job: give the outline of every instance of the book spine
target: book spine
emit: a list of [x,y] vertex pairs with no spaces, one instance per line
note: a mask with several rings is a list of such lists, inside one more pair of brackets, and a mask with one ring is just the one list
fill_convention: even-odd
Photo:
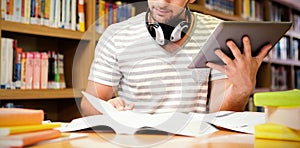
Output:
[[25,20],[25,1],[27,0],[21,0],[21,22],[23,23],[27,22]]
[[41,66],[39,65],[41,65],[40,61],[41,63],[41,59],[40,55],[41,56],[39,52],[34,52],[33,55],[33,66],[34,64],[33,69],[33,89],[40,89],[40,73],[41,69],[40,68]]
[[66,18],[65,20],[66,14],[66,8],[65,10],[66,6],[66,0],[61,0],[61,25],[58,27],[63,28],[65,28],[65,24]]
[[54,59],[54,75],[55,73],[54,82],[54,89],[58,89],[59,88],[60,78],[59,70],[58,65],[58,54],[54,52],[53,54],[55,55],[53,55]]
[[71,0],[66,0],[65,13],[65,29],[70,29],[71,14]]
[[50,0],[45,0],[44,3],[45,3],[44,8],[44,24],[45,26],[49,26],[50,27],[49,19],[50,17],[50,4],[51,6],[50,2],[51,4]]
[[41,72],[40,76],[41,74],[41,79],[40,88],[43,89],[47,89],[48,87],[48,66],[49,66],[48,62],[49,64],[48,59],[48,54],[43,52],[42,54],[41,52]]
[[26,84],[25,86],[26,82],[26,54],[27,56],[26,52],[22,52],[21,63],[21,89],[25,89],[26,88]]
[[59,80],[59,88],[61,89],[66,88],[64,73],[64,61],[63,63],[64,59],[64,55],[62,54],[58,54],[58,66]]
[[26,52],[26,75],[25,73],[26,77],[25,84],[25,89],[32,89],[33,85],[33,65],[34,67],[33,62],[33,53],[29,52]]
[[4,20],[5,20],[6,16],[6,11],[7,7],[6,4],[7,4],[6,0],[2,0],[1,3],[1,19]]
[[48,88],[52,89],[55,87],[53,86],[55,82],[55,59],[53,53],[55,52],[50,52],[49,50],[48,54],[48,58],[49,56],[48,61],[49,65],[47,66],[49,66],[48,71]]
[[0,68],[0,81],[1,89],[5,89],[6,75],[6,71],[5,73],[6,67],[6,63],[7,65],[6,61],[5,52],[6,48],[7,40],[6,38],[1,38],[1,42],[2,42],[1,46],[0,55],[1,57],[0,58],[1,62],[0,65],[1,63]]
[[14,76],[15,85],[16,89],[20,89],[21,87],[21,64],[22,52],[22,48],[18,48],[20,47],[16,48],[15,58],[16,56],[15,61]]
[[84,32],[85,30],[85,17],[84,0],[78,0],[78,11],[79,25],[79,30],[80,32]]
[[25,23],[29,24],[30,23],[31,13],[31,0],[25,0]]
[[36,3],[35,5],[36,1],[37,0],[31,0],[30,7],[30,24],[37,24],[37,21],[35,17],[35,9]]
[[53,27],[54,23],[54,18],[55,12],[54,14],[55,10],[55,1],[57,0],[50,0],[49,13],[49,25],[47,26],[52,27]]
[[6,55],[5,55],[7,60],[6,71],[5,69],[6,75],[6,89],[11,89],[13,85],[12,83],[13,81],[13,67],[14,63],[13,58],[14,54],[13,56],[14,48],[13,50],[14,46],[14,39],[8,38],[7,41]]
[[77,1],[75,0],[71,0],[71,24],[70,29],[72,30],[76,30],[76,25],[77,15],[76,10],[77,12]]

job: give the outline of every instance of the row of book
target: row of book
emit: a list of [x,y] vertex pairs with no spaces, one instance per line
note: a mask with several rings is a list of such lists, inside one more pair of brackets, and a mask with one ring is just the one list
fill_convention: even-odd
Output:
[[269,7],[270,21],[290,21],[290,13],[288,7],[286,7],[282,5],[272,1],[269,1]]
[[216,11],[231,15],[234,15],[234,0],[206,0],[205,6],[207,9]]
[[84,0],[1,0],[1,7],[2,19],[8,21],[18,22],[22,23],[31,24],[44,25],[49,27],[69,29],[74,30],[78,30],[84,32],[85,30],[85,15]]
[[292,39],[292,42],[290,37],[284,36],[279,40],[269,54],[269,56],[273,59],[290,60],[298,61],[300,60],[299,57],[299,40],[297,39]]
[[65,80],[64,75],[64,62],[63,64],[64,57],[63,55],[54,51],[40,52],[27,52],[22,48],[17,46],[17,40],[9,38],[1,38],[1,62],[1,71],[0,77],[1,89],[59,89],[66,88]]
[[110,25],[115,23],[123,21],[131,17],[136,15],[136,9],[134,5],[132,4],[119,1],[111,2],[103,0],[96,0],[95,9],[96,10],[95,15],[96,21],[95,19],[96,30],[97,32],[102,33],[106,27],[107,28]]
[[261,21],[265,20],[264,15],[264,11],[263,2],[258,0],[243,0],[242,3],[242,17],[250,20]]

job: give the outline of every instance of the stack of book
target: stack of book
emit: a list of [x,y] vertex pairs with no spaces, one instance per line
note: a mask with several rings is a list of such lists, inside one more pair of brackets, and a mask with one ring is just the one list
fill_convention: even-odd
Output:
[[0,147],[22,147],[34,144],[43,141],[61,137],[61,131],[54,129],[61,126],[59,123],[43,123],[44,115],[43,110],[28,109],[18,108],[0,108]]
[[272,139],[279,140],[283,140],[300,141],[300,90],[295,89],[287,91],[269,92],[263,92],[254,94],[254,104],[257,106],[264,106],[265,111],[266,115],[266,123],[257,125],[255,127],[255,134],[254,134],[256,138]]

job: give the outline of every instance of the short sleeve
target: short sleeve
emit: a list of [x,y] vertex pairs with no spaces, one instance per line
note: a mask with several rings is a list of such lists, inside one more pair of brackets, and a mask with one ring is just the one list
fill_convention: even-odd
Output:
[[115,47],[112,34],[114,34],[114,33],[111,28],[107,28],[105,32],[102,35],[98,43],[97,44],[94,55],[94,59],[91,66],[89,75],[88,80],[89,80],[106,85],[112,86],[116,86],[118,85],[122,75],[119,69],[117,56],[116,51],[116,47]]

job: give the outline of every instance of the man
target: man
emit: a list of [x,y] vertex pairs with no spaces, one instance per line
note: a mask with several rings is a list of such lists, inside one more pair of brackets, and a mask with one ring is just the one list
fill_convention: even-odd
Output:
[[[112,25],[104,32],[96,47],[94,60],[92,64],[87,87],[86,92],[98,97],[109,102],[116,108],[120,110],[132,109],[139,112],[152,113],[172,112],[176,111],[183,112],[212,112],[222,110],[243,111],[248,101],[249,96],[255,87],[257,71],[264,57],[266,56],[271,45],[264,46],[256,57],[252,57],[250,42],[247,36],[243,38],[244,49],[242,54],[233,41],[228,41],[227,44],[235,57],[234,61],[219,50],[215,52],[224,62],[226,66],[207,63],[208,68],[198,69],[188,69],[187,67],[213,30],[221,20],[214,17],[189,11],[188,5],[196,0],[148,0],[148,10],[126,21]],[[84,97],[81,104],[84,115],[90,115],[99,114]],[[118,97],[114,97],[114,92],[118,92]]]

